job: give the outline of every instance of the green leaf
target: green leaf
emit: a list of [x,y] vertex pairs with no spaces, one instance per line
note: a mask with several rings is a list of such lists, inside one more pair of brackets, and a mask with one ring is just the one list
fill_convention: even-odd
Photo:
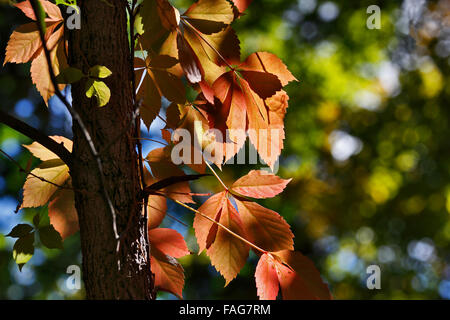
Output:
[[54,229],[53,225],[49,225],[44,227],[39,228],[39,236],[42,244],[48,248],[51,249],[63,249],[62,238],[60,234]]
[[63,84],[71,84],[76,82],[83,78],[85,76],[81,70],[76,68],[70,67],[61,71],[59,75],[56,78],[57,82]]
[[89,76],[97,78],[105,78],[109,77],[112,73],[108,68],[104,66],[97,65],[89,69]]
[[33,231],[33,227],[27,224],[18,224],[12,229],[10,233],[6,235],[7,237],[18,238],[24,237],[32,231]]
[[20,271],[21,271],[23,267],[32,257],[34,253],[34,232],[30,233],[25,236],[18,239],[15,243],[13,249],[13,258],[18,266]]
[[92,95],[96,97],[98,101],[99,107],[103,107],[104,106],[109,102],[111,94],[110,90],[107,86],[103,81],[98,81],[93,79],[89,79],[86,84],[86,95],[88,98],[92,98]]

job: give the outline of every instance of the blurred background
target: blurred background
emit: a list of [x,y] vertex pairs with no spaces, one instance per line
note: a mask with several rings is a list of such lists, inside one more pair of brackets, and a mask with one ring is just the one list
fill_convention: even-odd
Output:
[[[260,203],[278,212],[291,224],[295,237],[295,248],[312,259],[329,285],[335,299],[450,299],[450,44],[450,0],[429,1],[421,0],[386,1],[254,0],[244,16],[233,24],[241,40],[242,58],[255,51],[268,51],[277,54],[300,81],[287,86],[290,100],[286,122],[286,139],[278,174],[284,178],[294,178],[283,194]],[[80,299],[84,297],[83,289],[75,291],[66,288],[67,266],[81,264],[79,234],[64,241],[64,250],[51,250],[38,245],[33,257],[20,272],[12,257],[13,239],[4,237],[18,222],[31,220],[37,211],[46,216],[47,208],[16,211],[25,177],[13,163],[2,157],[0,161],[0,299]],[[48,134],[71,137],[71,119],[57,100],[52,99],[48,109],[32,84],[29,75],[29,65],[8,65],[0,69],[0,107]],[[180,260],[186,271],[185,299],[257,299],[253,275],[257,259],[253,253],[237,278],[224,289],[224,281],[211,265],[206,255],[193,254]],[[25,167],[31,155],[20,145],[32,141],[0,124],[0,147]],[[13,28],[28,21],[19,11],[6,4],[0,4],[0,54],[4,54],[7,41]],[[185,223],[188,227],[167,218],[162,226],[175,228],[185,236],[190,250],[196,252],[197,248],[191,225],[193,216],[172,203],[168,212]],[[373,264],[381,267],[381,290],[368,290],[366,267]],[[226,181],[232,181],[258,166],[232,165],[225,167],[221,174]],[[368,29],[366,23],[371,14],[366,12],[371,4],[381,8],[381,29]],[[192,185],[196,191],[207,192],[218,190],[217,181],[208,178]],[[143,126],[143,136],[159,139],[160,123],[154,122],[149,133]],[[193,2],[189,0],[173,1],[181,11]],[[149,142],[144,145],[144,154],[159,145]],[[161,294],[158,298],[173,299],[171,294]]]

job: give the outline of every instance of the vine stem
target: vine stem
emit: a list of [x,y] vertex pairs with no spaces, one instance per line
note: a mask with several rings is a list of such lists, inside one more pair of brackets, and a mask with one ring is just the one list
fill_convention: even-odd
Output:
[[204,159],[205,162],[208,167],[212,172],[217,179],[219,181],[226,191],[229,191],[229,189],[218,175],[212,167],[207,161],[208,160]]
[[198,210],[189,206],[178,200],[172,200],[174,201],[178,204],[193,212],[194,212],[200,215],[204,218],[219,226],[232,235],[245,243],[251,247],[264,254],[267,254],[268,252],[249,241],[244,238],[231,230],[219,222],[209,217]]

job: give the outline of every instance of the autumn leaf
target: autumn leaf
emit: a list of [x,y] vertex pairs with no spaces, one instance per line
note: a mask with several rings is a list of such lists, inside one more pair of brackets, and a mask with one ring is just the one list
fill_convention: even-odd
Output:
[[151,265],[152,271],[155,275],[155,287],[159,290],[166,291],[174,294],[182,300],[182,290],[184,286],[184,271],[182,267],[175,258],[179,258],[189,254],[190,253],[182,236],[177,232],[175,230],[163,228],[157,228],[148,230],[148,236],[151,247]]
[[6,53],[3,65],[4,65],[8,62],[15,63],[25,63],[31,60],[41,47],[41,42],[39,32],[35,22],[19,26],[12,34],[9,41],[6,49]]
[[[46,104],[55,91],[51,81],[47,62],[41,42],[37,24],[34,22],[18,27],[11,36],[7,46],[4,64],[8,62],[21,63],[32,61],[31,68],[31,76],[33,81],[44,100]],[[47,16],[45,20],[46,26],[46,31],[44,37],[46,41],[47,47],[50,52],[50,59],[55,74],[59,74],[59,71],[67,67],[65,49],[63,19],[59,7],[49,1],[41,0],[40,3],[45,11]],[[14,5],[18,8],[29,18],[36,21],[33,9],[29,0]],[[60,84],[58,89],[62,90],[66,85]]]
[[[152,171],[151,173],[154,182],[156,182],[170,177],[183,176],[186,174],[173,163],[170,157],[170,149],[166,147],[164,148],[158,148],[153,150],[147,155],[146,159]],[[191,191],[189,186],[189,182],[185,181],[180,182],[159,190],[159,193],[166,196],[171,199],[178,200],[185,203],[192,203],[194,202],[191,195]]]
[[184,18],[199,31],[205,34],[210,34],[219,32],[234,20],[234,13],[231,4],[225,0],[200,0],[194,3],[183,15]]
[[[221,110],[221,113],[209,111],[210,124],[222,131],[226,129],[236,132],[245,130],[262,159],[273,169],[283,147],[284,133],[284,116],[286,112],[288,98],[286,93],[281,90],[283,85],[295,79],[280,60],[276,56],[266,53],[255,53],[250,56],[234,70],[230,70],[219,77],[212,85],[215,95],[223,106],[210,107],[209,110]],[[230,135],[230,139],[239,145],[243,145],[242,134],[238,137]],[[237,153],[238,147],[232,153],[228,152],[225,159],[229,159]],[[277,74],[272,74],[269,70]]]
[[[240,239],[237,238],[221,227],[217,227],[214,223],[197,213],[194,222],[194,227],[200,252],[207,248],[207,255],[210,257],[212,265],[223,275],[226,281],[225,286],[235,278],[244,265],[249,253],[249,246]],[[245,238],[245,232],[243,224],[238,213],[228,198],[227,192],[222,192],[208,199],[198,210],[205,214],[240,236]]]
[[[63,20],[60,10],[57,5],[56,5],[49,1],[45,0],[39,0],[42,6],[48,17],[44,20],[47,22],[55,22]],[[29,0],[25,1],[23,1],[19,3],[14,4],[14,7],[15,6],[21,10],[27,17],[35,21],[36,21],[36,17],[35,16],[34,11]]]
[[194,84],[201,82],[204,76],[204,71],[202,66],[196,54],[191,46],[184,38],[179,31],[177,35],[178,58],[185,75],[189,82]]
[[[209,232],[214,223],[198,214],[196,214],[193,224],[197,241],[199,248],[198,252],[199,254],[206,249],[206,243]],[[224,200],[226,196],[225,192],[221,192],[212,196],[206,200],[198,210],[207,216],[214,220],[215,220],[219,213],[222,209]]]
[[[24,185],[23,200],[21,208],[39,207],[47,204],[52,196],[59,188],[58,186],[63,186],[70,176],[68,167],[65,165],[57,165],[57,166],[45,168],[46,169],[37,168],[31,171],[31,173],[36,176],[28,175],[28,176]],[[47,180],[43,181],[35,176],[40,177]],[[49,181],[55,184],[47,183]]]
[[261,199],[274,197],[283,191],[288,183],[292,180],[290,179],[288,180],[282,179],[275,175],[266,171],[260,170],[252,170],[246,175],[234,182],[232,186],[232,190],[244,196]]
[[240,13],[243,13],[245,11],[252,1],[253,0],[231,0],[234,4]]
[[241,220],[249,240],[261,248],[268,251],[277,251],[285,249],[293,250],[293,235],[288,224],[286,222],[279,214],[272,210],[266,208],[254,202],[237,198],[235,199]]
[[160,111],[161,105],[161,97],[164,96],[170,101],[178,103],[185,103],[185,89],[183,84],[180,79],[166,70],[179,63],[175,58],[165,55],[157,55],[145,60],[138,58],[135,59],[137,94],[137,99],[143,99],[143,105],[141,109],[141,117],[148,128]]
[[245,62],[238,67],[243,70],[247,70],[265,72],[273,74],[277,76],[283,86],[287,85],[290,81],[298,81],[287,68],[283,62],[275,55],[271,53],[267,52],[257,52],[248,56]]
[[267,254],[263,254],[260,258],[256,268],[255,275],[257,289],[257,293],[261,301],[262,300],[275,300],[278,294],[279,290],[279,282],[276,268],[272,257]]
[[[264,254],[260,257],[255,274],[258,296],[262,299],[270,300],[275,299],[278,293],[278,283],[281,288],[282,296],[284,300],[298,300],[302,299],[311,300],[328,300],[332,298],[327,285],[322,280],[318,271],[310,260],[299,252],[284,250],[278,252]],[[275,273],[277,278],[275,280]]]
[[190,254],[185,242],[181,234],[176,231],[172,229],[164,228],[149,229],[149,240],[152,246],[165,254],[176,258],[180,258]]
[[156,195],[150,195],[148,199],[148,228],[151,229],[157,228],[162,222],[166,215],[167,209],[167,200],[164,196]]
[[[71,186],[68,166],[57,157],[54,153],[47,149],[37,142],[28,145],[24,145],[33,155],[43,161],[38,167],[30,172],[34,175],[29,174],[24,185],[23,200],[21,208],[38,207],[48,204],[48,209],[50,222],[64,239],[75,233],[79,229],[78,218],[74,203],[74,193],[70,188]],[[72,141],[64,137],[58,136],[51,136],[52,139],[61,144],[70,151],[72,150]],[[46,179],[44,181],[38,178]]]
[[[31,152],[35,157],[41,159],[39,160],[45,161],[54,159],[58,159],[58,156],[37,142],[33,142],[32,144],[28,145],[22,145]],[[58,143],[63,145],[64,147],[70,151],[72,150],[73,143],[71,140],[61,136],[50,136],[50,139],[51,138]]]
[[155,289],[172,293],[178,297],[178,298],[182,299],[182,290],[184,286],[184,270],[180,264],[175,258],[165,254],[156,249],[152,249],[152,254],[150,262],[151,264],[151,271],[155,276],[154,281]]
[[69,189],[60,189],[54,194],[53,199],[49,202],[48,207],[48,211],[50,222],[61,236],[63,240],[76,233],[79,229],[78,215],[75,207],[74,196],[74,192]]

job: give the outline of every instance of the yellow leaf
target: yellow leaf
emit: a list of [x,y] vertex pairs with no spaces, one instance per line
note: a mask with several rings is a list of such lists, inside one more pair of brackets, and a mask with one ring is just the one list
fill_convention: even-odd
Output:
[[[54,159],[58,159],[58,156],[37,142],[33,142],[32,144],[28,145],[22,145],[26,148],[36,157],[43,161],[51,160]],[[72,147],[73,143],[71,140],[61,136],[52,136],[49,138],[51,138],[60,144],[63,143],[64,146],[67,150],[72,151]]]
[[[59,165],[61,166],[51,167],[43,169],[39,168],[34,169],[31,173],[36,176],[29,175],[24,185],[23,200],[21,208],[37,207],[45,205],[59,188],[55,185],[62,186],[69,178],[69,168],[65,165]],[[55,184],[54,185],[35,177],[35,176],[40,177]]]

